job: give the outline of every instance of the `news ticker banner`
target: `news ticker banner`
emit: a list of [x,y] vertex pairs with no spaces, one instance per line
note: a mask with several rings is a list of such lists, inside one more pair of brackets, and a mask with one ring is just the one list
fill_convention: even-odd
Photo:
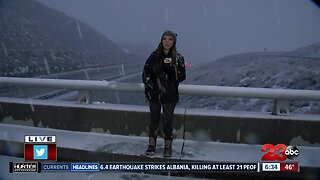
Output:
[[9,173],[28,172],[34,173],[47,172],[118,172],[142,172],[161,171],[182,172],[180,171],[188,172],[186,171],[195,172],[257,172],[266,171],[264,172],[273,171],[286,171],[299,172],[299,163],[264,163],[266,162],[260,163],[261,162],[255,163],[79,163],[62,163],[58,162],[54,163],[34,162],[9,162]]

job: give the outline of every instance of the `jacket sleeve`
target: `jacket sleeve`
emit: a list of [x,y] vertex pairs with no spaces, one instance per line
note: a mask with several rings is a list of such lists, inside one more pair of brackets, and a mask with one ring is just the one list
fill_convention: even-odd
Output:
[[153,76],[152,60],[153,56],[154,58],[154,53],[152,53],[148,58],[145,63],[143,70],[142,77],[143,82],[145,86],[145,88],[150,89],[154,88],[153,87],[152,79],[154,75]]
[[176,79],[179,83],[185,80],[186,79],[186,75],[185,64],[184,58],[183,56],[179,54],[178,56],[176,70]]

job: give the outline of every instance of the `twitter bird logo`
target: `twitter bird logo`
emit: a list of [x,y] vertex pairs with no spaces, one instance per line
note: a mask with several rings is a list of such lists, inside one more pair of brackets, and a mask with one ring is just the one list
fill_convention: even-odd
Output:
[[34,145],[34,159],[43,160],[47,160],[48,158],[48,146],[46,145]]
[[43,147],[42,149],[38,150],[40,149],[36,149],[36,156],[43,156],[44,152],[45,154],[45,150]]

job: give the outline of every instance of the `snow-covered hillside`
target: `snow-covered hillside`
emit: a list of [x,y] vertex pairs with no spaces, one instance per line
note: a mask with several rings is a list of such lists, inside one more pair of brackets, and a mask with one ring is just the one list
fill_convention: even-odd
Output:
[[[284,56],[268,55],[270,53],[251,53],[228,56],[194,69],[189,72],[185,84],[211,85],[220,86],[247,87],[278,88],[285,89],[320,90],[320,59],[314,58],[315,59],[309,58],[312,54],[315,58],[320,54],[320,43],[305,47],[295,51],[284,53],[308,58],[288,57]],[[191,97],[183,96],[181,99],[181,105],[186,107],[231,110],[271,111],[273,100],[267,100],[232,98],[198,97]],[[292,104],[291,110],[296,112],[300,111],[312,113],[320,113],[319,104],[318,102],[299,102],[294,101]]]
[[47,7],[36,1],[30,0],[26,1],[16,0],[0,0],[0,76],[11,76],[30,77],[47,74],[64,72],[79,69],[90,67],[98,67],[112,64],[131,63],[143,60],[140,57],[126,53],[113,42],[107,38],[101,33],[76,19],[67,16],[63,13]]

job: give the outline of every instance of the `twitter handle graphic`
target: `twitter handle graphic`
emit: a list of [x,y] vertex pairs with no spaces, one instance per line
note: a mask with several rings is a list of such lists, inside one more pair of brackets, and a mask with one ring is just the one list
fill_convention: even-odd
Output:
[[47,160],[48,158],[48,146],[46,145],[35,145],[33,146],[34,150],[34,157],[32,158],[36,159]]
[[25,161],[56,161],[57,159],[57,151],[56,140],[56,136],[38,135],[34,135],[32,136],[25,136],[25,152],[24,150]]

